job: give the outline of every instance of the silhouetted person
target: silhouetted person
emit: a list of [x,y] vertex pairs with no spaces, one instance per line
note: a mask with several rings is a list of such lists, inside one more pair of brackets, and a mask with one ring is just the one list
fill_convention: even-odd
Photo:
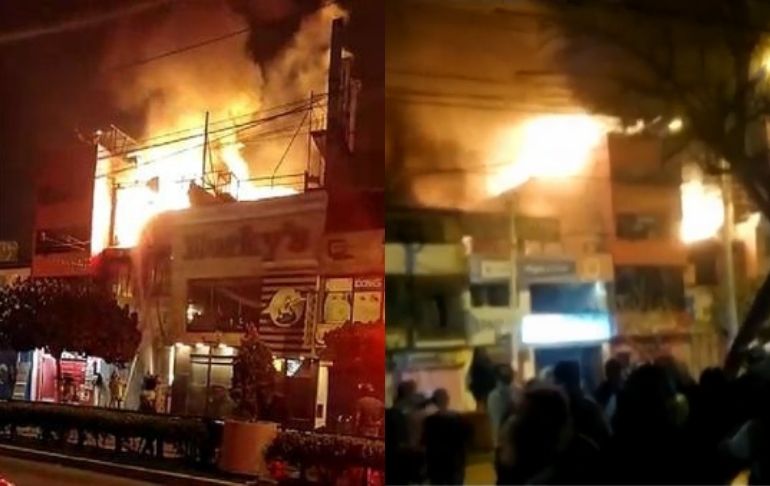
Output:
[[[749,484],[770,484],[770,376],[763,376],[761,371],[755,369],[747,372],[756,381],[751,399],[752,405],[750,412],[751,416],[725,444],[727,452],[744,467],[750,469]],[[766,362],[768,372],[770,370],[770,362]]]
[[526,392],[520,411],[505,434],[500,436],[501,446],[501,460],[497,470],[498,474],[497,484],[582,484],[596,482],[599,463],[599,450],[593,442],[576,432],[573,426],[568,399],[562,389],[551,386],[534,387]]
[[732,405],[733,397],[730,392],[729,382],[722,368],[708,368],[702,372],[699,383],[693,401],[690,405],[690,416],[687,423],[692,442],[698,451],[696,456],[702,459],[700,468],[696,471],[697,477],[697,482],[705,484],[723,484],[731,480],[730,464],[719,451],[719,445],[733,429],[734,409]]
[[621,389],[623,384],[623,367],[621,362],[614,357],[606,361],[604,368],[605,372],[605,378],[596,390],[595,395],[596,401],[605,413],[605,417],[611,418],[616,407],[617,396]]
[[438,408],[437,412],[425,418],[423,433],[423,439],[425,446],[425,453],[427,474],[430,484],[439,485],[455,485],[464,483],[464,479],[466,460],[466,451],[470,437],[470,429],[468,425],[459,414],[449,410],[449,396],[445,389],[439,389],[434,392],[432,400]]
[[554,367],[554,379],[557,385],[561,386],[565,392],[569,400],[570,411],[576,432],[585,436],[602,448],[610,438],[610,432],[608,423],[604,416],[604,412],[598,404],[584,393],[581,387],[579,364],[575,361],[561,361]]
[[408,441],[409,436],[407,426],[406,415],[399,409],[394,406],[388,408],[385,413],[385,432],[386,436],[385,447],[386,452],[385,461],[385,466],[386,484],[393,485],[399,485],[408,484],[410,480],[411,467],[409,462]]
[[484,348],[475,348],[474,350],[468,378],[468,387],[476,402],[477,410],[485,410],[486,406],[486,402],[489,394],[496,386],[496,375],[494,365],[488,355]]
[[386,460],[389,472],[386,472],[387,484],[405,484],[421,481],[423,465],[422,438],[422,417],[425,400],[418,394],[416,384],[412,379],[398,383],[394,405],[386,413],[386,447],[388,456]]
[[516,388],[514,384],[514,371],[510,365],[502,365],[497,368],[497,385],[487,398],[487,411],[490,421],[492,432],[493,441],[496,445],[498,432],[503,423],[504,418],[515,410],[520,392]]
[[606,463],[608,476],[605,480],[614,484],[682,484],[693,480],[693,451],[678,420],[676,390],[666,370],[659,366],[647,364],[640,367],[632,372],[618,398],[617,410],[613,422],[614,436],[610,445],[607,449],[608,455]]
[[417,393],[417,386],[415,381],[411,380],[407,380],[399,383],[397,387],[396,396],[394,402],[394,407],[400,409],[403,413],[408,413],[412,407],[416,405],[415,397]]

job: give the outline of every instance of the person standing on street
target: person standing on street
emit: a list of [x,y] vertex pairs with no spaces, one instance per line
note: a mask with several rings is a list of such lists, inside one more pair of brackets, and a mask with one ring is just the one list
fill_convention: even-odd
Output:
[[449,396],[446,390],[440,388],[434,392],[432,400],[438,408],[437,412],[425,418],[423,433],[423,441],[425,445],[425,455],[428,480],[430,484],[439,485],[456,485],[464,483],[467,447],[470,440],[470,427],[458,413],[449,410]]
[[514,379],[515,373],[511,366],[507,365],[502,365],[498,367],[497,380],[497,384],[494,390],[490,394],[487,400],[487,408],[489,419],[491,424],[492,436],[494,445],[497,445],[498,441],[497,437],[504,420],[516,407],[520,392],[514,385]]

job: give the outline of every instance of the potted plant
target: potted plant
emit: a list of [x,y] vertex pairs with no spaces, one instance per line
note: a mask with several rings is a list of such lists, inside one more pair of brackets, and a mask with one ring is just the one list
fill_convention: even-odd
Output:
[[267,346],[261,342],[255,328],[251,326],[244,335],[238,355],[234,358],[231,397],[235,403],[233,418],[225,421],[219,463],[220,468],[231,473],[265,476],[269,474],[264,458],[264,451],[278,433],[278,424],[262,420],[274,395],[276,380],[276,371],[273,364],[273,355]]

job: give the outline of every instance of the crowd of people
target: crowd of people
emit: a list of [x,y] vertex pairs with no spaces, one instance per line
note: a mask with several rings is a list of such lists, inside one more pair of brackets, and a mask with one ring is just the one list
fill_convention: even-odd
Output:
[[[770,484],[770,358],[762,353],[751,359],[747,371],[731,380],[721,368],[708,368],[695,381],[683,365],[670,357],[662,357],[652,362],[628,366],[613,358],[606,363],[604,381],[593,391],[581,386],[581,368],[576,361],[559,361],[547,378],[532,380],[519,388],[510,366],[497,367],[497,384],[484,402],[492,433],[497,484],[728,484],[743,471],[748,471],[750,484]],[[450,410],[447,392],[438,388],[429,399],[420,394],[414,382],[399,383],[394,404],[386,412],[387,455],[386,474],[387,484],[463,484],[466,458],[474,429],[467,416]]]

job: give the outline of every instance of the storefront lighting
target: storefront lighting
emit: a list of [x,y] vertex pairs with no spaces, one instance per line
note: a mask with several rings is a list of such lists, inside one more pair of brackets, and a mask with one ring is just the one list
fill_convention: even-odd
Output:
[[582,314],[578,315],[560,314],[531,314],[524,316],[522,323],[522,341],[526,344],[534,345],[541,344],[564,344],[586,342],[595,342],[608,340],[611,336],[610,316],[604,312],[595,314]]
[[594,291],[596,295],[602,297],[606,296],[606,290],[605,286],[603,282],[595,282],[594,287]]
[[273,365],[276,371],[280,373],[283,369],[284,360],[279,358],[277,358],[273,360]]
[[176,342],[174,345],[175,347],[180,348],[184,347],[185,346],[184,344],[180,342]]
[[300,369],[302,362],[301,360],[292,359],[288,359],[290,360],[287,360],[287,374],[290,378],[291,377],[295,376],[299,369]]
[[186,311],[186,315],[188,322],[194,320],[195,317],[200,314],[201,310],[192,304],[188,304]]
[[200,348],[205,346],[204,343],[200,342],[197,342],[195,345],[196,348]]
[[177,346],[169,346],[169,353],[168,360],[169,358],[168,367],[168,380],[167,382],[170,387],[173,383],[174,379],[174,370],[175,364],[176,350]]

